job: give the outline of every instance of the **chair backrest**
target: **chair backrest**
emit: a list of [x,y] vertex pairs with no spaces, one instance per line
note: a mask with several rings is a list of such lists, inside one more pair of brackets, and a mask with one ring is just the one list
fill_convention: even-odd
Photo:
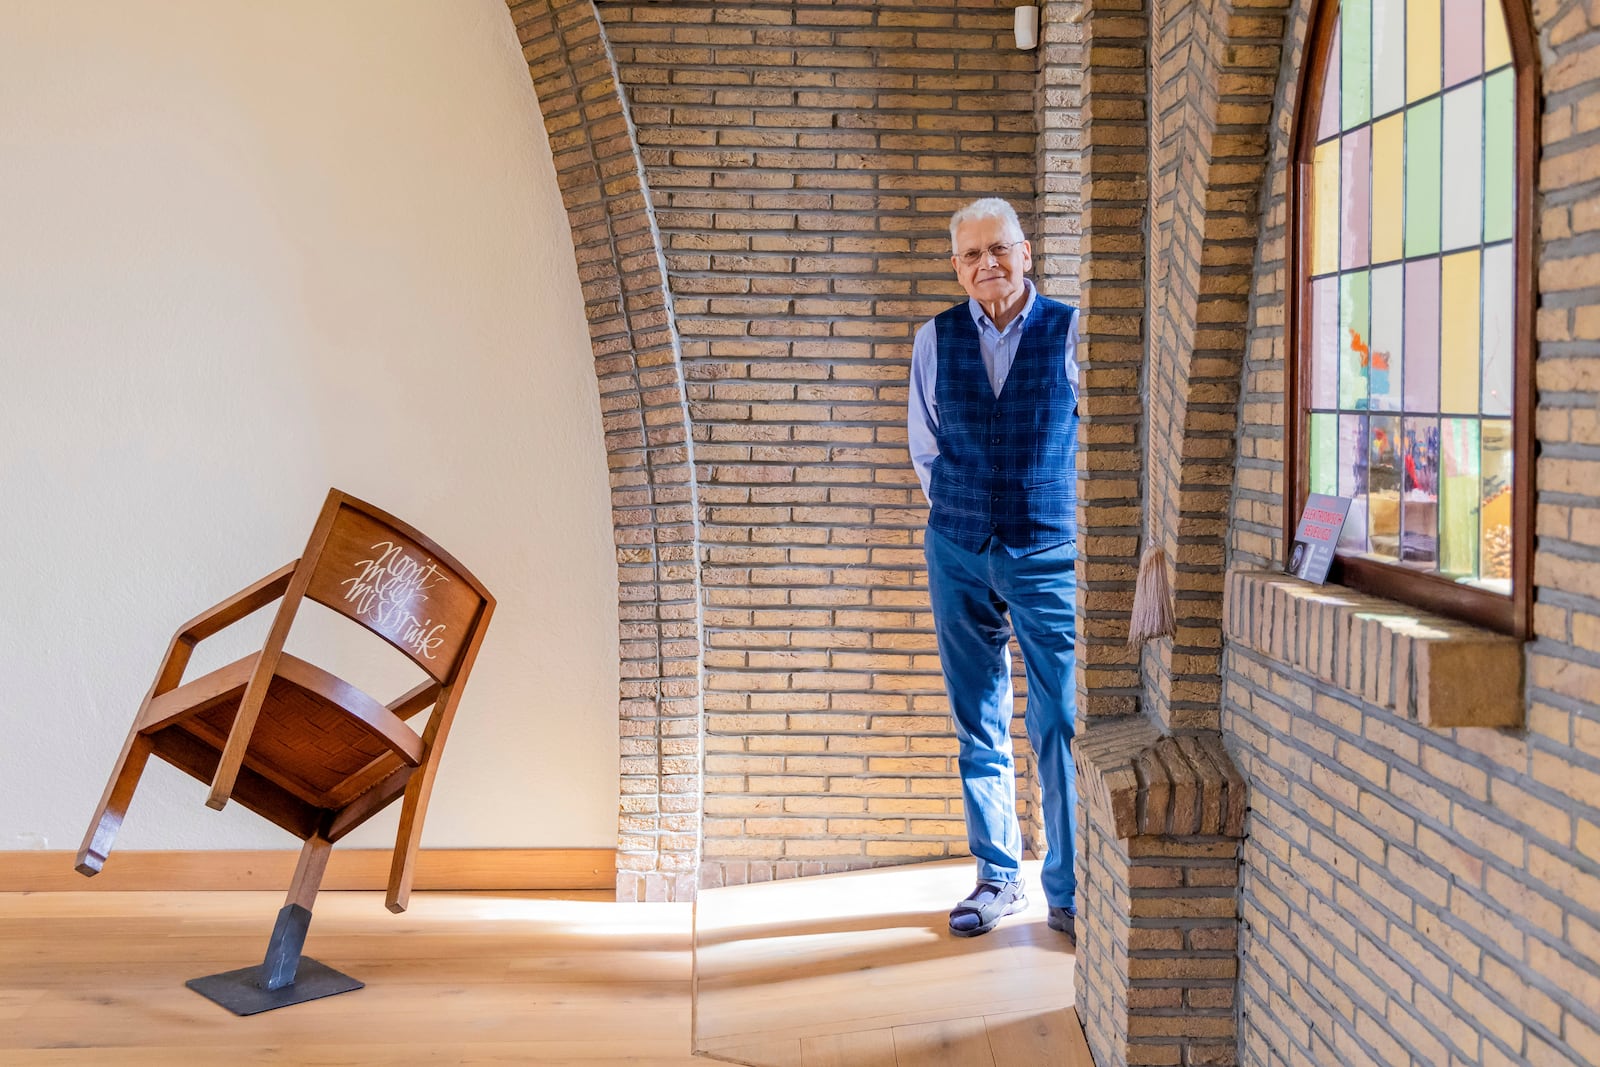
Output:
[[305,596],[353,620],[390,643],[441,684],[450,685],[475,643],[474,638],[492,614],[495,600],[475,577],[430,539],[402,520],[336,489],[331,490],[300,563],[311,570]]

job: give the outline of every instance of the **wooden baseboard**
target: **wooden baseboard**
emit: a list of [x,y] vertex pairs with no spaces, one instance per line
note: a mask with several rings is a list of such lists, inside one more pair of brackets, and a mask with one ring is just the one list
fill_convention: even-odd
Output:
[[[299,850],[189,851],[113,851],[100,874],[88,878],[74,871],[75,853],[64,851],[0,851],[0,892],[94,891],[285,891],[290,884]],[[418,854],[414,884],[415,890],[607,890],[615,888],[615,849],[591,849],[424,849]],[[334,849],[321,887],[325,890],[380,890],[386,887],[392,854],[389,849]]]

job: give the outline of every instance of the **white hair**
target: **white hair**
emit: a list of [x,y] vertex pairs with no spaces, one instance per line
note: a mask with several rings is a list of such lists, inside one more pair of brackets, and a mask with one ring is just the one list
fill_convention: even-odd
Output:
[[1002,220],[1015,240],[1024,240],[1025,236],[1016,212],[1008,202],[1001,198],[991,197],[976,200],[964,205],[953,214],[950,221],[950,230],[952,249],[956,252],[957,231],[962,224],[974,220],[994,218]]

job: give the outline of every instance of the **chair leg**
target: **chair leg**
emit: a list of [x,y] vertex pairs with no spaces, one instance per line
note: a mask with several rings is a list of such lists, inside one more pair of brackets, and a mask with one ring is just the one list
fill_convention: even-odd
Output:
[[94,876],[102,869],[153,747],[148,737],[135,731],[130,734],[114,768],[76,858],[76,870],[86,876]]
[[332,843],[318,833],[305,841],[285,903],[278,916],[262,966],[261,985],[265,990],[274,991],[293,984],[298,971],[304,943],[312,915],[311,910],[320,887],[331,851]]

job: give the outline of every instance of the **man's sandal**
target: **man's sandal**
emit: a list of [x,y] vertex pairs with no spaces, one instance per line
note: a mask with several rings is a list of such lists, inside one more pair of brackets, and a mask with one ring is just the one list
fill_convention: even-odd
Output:
[[997,925],[1001,918],[1024,909],[1028,905],[1021,880],[1001,883],[979,882],[971,894],[956,905],[949,915],[949,929],[954,936],[969,937],[986,933]]
[[1071,941],[1074,947],[1077,943],[1076,924],[1076,913],[1074,909],[1067,907],[1050,906],[1048,910],[1047,924],[1050,929],[1064,933]]

